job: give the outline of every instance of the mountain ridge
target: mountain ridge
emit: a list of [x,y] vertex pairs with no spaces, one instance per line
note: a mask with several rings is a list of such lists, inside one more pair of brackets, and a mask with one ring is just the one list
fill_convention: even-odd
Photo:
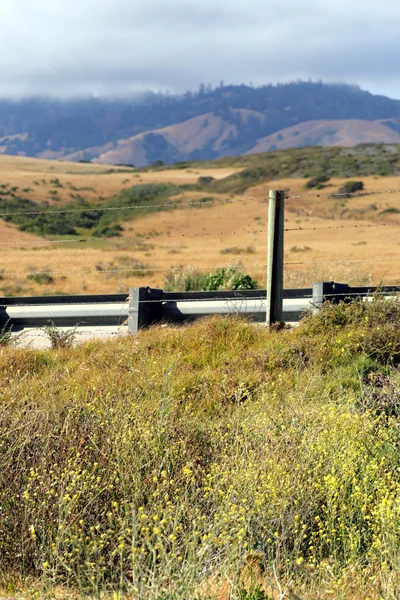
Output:
[[267,150],[316,144],[349,146],[370,142],[397,143],[400,139],[400,101],[369,93],[355,86],[337,85],[307,82],[254,88],[247,86],[223,86],[213,89],[201,85],[198,92],[176,96],[148,93],[141,97],[120,99],[94,98],[63,100],[40,98],[29,98],[16,101],[0,100],[0,153],[45,158],[90,161],[111,164],[134,164],[142,167],[159,160],[169,164],[184,160],[206,160]]

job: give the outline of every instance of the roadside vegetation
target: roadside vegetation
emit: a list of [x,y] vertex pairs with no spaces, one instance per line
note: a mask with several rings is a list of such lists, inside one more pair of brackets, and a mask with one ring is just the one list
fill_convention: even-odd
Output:
[[26,583],[40,598],[56,589],[57,597],[76,595],[80,597],[180,600],[269,600],[277,598],[397,599],[400,594],[400,394],[400,302],[376,297],[372,303],[326,305],[316,316],[307,316],[297,330],[268,331],[237,317],[207,319],[185,327],[156,327],[130,338],[86,342],[76,347],[39,351],[4,347],[0,354],[1,403],[0,410],[0,579],[7,596],[16,594]]

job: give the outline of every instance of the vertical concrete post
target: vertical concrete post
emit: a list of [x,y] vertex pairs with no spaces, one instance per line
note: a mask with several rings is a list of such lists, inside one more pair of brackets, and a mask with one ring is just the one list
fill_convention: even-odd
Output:
[[268,238],[267,282],[267,301],[266,322],[267,326],[282,320],[283,312],[283,273],[284,251],[284,205],[285,193],[282,189],[281,191],[271,190],[269,194]]

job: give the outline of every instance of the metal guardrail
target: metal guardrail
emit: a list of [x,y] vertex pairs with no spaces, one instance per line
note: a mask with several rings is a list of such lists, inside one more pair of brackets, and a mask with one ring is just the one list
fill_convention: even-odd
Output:
[[[180,323],[215,314],[245,314],[257,322],[265,322],[266,312],[266,290],[203,292],[177,292],[172,293],[146,287],[130,289],[129,294],[23,297],[0,297],[0,326],[8,323],[15,332],[32,328],[39,328],[52,323],[58,327],[67,327],[76,326],[89,329],[94,327],[103,328],[109,332],[114,332],[118,329],[134,333],[155,323],[163,322]],[[378,290],[374,287],[354,287],[333,282],[316,282],[311,289],[285,289],[283,295],[283,321],[288,322],[295,322],[300,320],[305,311],[310,309],[317,311],[319,305],[326,300],[335,301],[358,298],[364,298]],[[384,294],[392,295],[400,292],[400,286],[386,286],[378,289]]]
[[108,295],[57,296],[29,297],[6,297],[0,298],[0,323],[4,324],[8,322],[14,331],[32,327],[36,328],[45,326],[51,323],[59,327],[64,327],[80,325],[91,326],[121,326],[128,318],[129,299],[126,294]]
[[[149,288],[137,288],[130,291],[129,331],[134,334],[138,329],[145,328],[154,323],[162,321],[180,323],[202,317],[217,314],[245,314],[257,322],[265,322],[267,305],[266,300],[266,290],[202,292],[183,292],[171,293]],[[312,288],[307,289],[285,289],[283,295],[283,320],[292,322],[300,319],[303,312],[311,307],[312,297]]]

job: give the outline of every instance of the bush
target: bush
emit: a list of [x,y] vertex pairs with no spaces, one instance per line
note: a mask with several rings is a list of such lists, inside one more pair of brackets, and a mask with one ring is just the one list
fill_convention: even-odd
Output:
[[223,268],[210,273],[204,273],[197,271],[172,271],[167,274],[164,280],[164,287],[165,291],[216,291],[224,289],[229,290],[246,290],[255,289],[259,286],[256,281],[252,279],[250,275],[243,274],[234,268]]
[[321,175],[314,177],[306,182],[305,187],[308,189],[317,188],[315,189],[320,189],[324,187],[323,184],[330,180],[330,177],[329,177],[325,175]]
[[233,290],[245,290],[256,289],[258,286],[257,282],[251,278],[251,276],[242,273],[233,268],[224,268],[214,271],[216,272],[208,274],[205,284],[205,291],[217,291],[222,289]]
[[273,598],[265,593],[265,592],[258,584],[252,585],[247,589],[245,585],[242,582],[239,587],[238,592],[237,600],[273,600]]
[[[78,229],[94,230],[93,236],[100,237],[117,237],[123,228],[117,223],[124,220],[131,220],[140,214],[148,212],[147,205],[158,204],[164,204],[169,197],[181,191],[180,187],[169,184],[144,184],[124,190],[108,202],[102,205],[106,208],[112,208],[118,206],[126,206],[145,205],[145,207],[134,211],[130,209],[114,211],[91,210],[90,205],[85,199],[78,195],[74,195],[75,203],[65,206],[65,212],[47,210],[48,204],[39,204],[27,199],[16,197],[2,201],[3,212],[10,212],[2,217],[4,221],[16,224],[20,230],[41,236],[52,235],[78,235]],[[21,213],[34,213],[38,211],[41,214],[18,214]],[[75,186],[70,185],[71,189],[78,190]]]
[[362,181],[347,181],[343,186],[339,188],[338,193],[341,194],[352,194],[363,190],[364,189],[364,185]]
[[182,270],[178,271],[171,271],[167,273],[164,279],[163,287],[166,292],[175,292],[204,291],[207,279],[207,274],[197,271],[187,271]]
[[95,237],[118,237],[122,234],[119,233],[124,230],[123,229],[119,224],[116,224],[112,225],[100,225],[92,232],[92,236]]
[[15,346],[18,342],[20,340],[25,336],[24,332],[14,335],[12,333],[12,326],[9,325],[10,320],[8,319],[5,324],[1,327],[0,332],[0,347]]
[[31,281],[40,285],[47,285],[53,283],[54,283],[54,278],[50,275],[48,273],[42,272],[44,273],[31,273],[31,274],[27,276],[27,279]]
[[337,304],[328,302],[324,303],[316,315],[305,318],[302,323],[302,330],[313,336],[322,334],[327,335],[337,335],[338,329],[353,330],[353,334],[348,339],[346,343],[346,353],[355,354],[357,349],[363,352],[369,357],[384,364],[389,363],[400,364],[400,301],[399,297],[385,298],[381,293],[377,292],[371,301],[363,302],[356,300],[350,302],[344,301]]
[[207,185],[211,183],[215,180],[215,178],[211,176],[200,176],[198,179],[198,184],[202,186],[203,185]]
[[54,322],[49,322],[51,323],[43,328],[45,333],[48,337],[51,343],[51,349],[58,349],[71,348],[75,342],[76,336],[76,332],[78,325],[71,329],[63,330],[60,329],[55,326]]

